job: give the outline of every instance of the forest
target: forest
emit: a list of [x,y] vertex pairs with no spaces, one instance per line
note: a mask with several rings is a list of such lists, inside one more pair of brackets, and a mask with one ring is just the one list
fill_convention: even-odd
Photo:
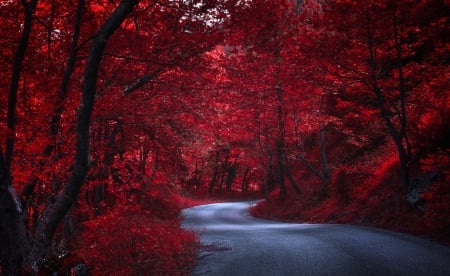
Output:
[[88,269],[91,275],[188,275],[195,264],[199,236],[180,227],[182,209],[206,202],[242,199],[265,199],[251,210],[253,216],[281,221],[343,223],[374,226],[410,233],[450,245],[450,27],[450,2],[446,0],[136,0],[0,0],[0,110],[0,271],[2,275],[84,275]]

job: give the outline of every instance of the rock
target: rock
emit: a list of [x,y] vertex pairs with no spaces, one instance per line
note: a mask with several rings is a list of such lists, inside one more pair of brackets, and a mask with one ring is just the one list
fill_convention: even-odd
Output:
[[88,276],[89,274],[89,270],[87,264],[83,263],[79,263],[71,268],[71,274],[69,275],[80,276]]
[[422,210],[425,210],[426,204],[426,200],[420,195],[429,189],[436,180],[440,177],[441,173],[439,172],[431,172],[426,174],[415,177],[411,183],[411,187],[407,194],[406,199],[409,204]]

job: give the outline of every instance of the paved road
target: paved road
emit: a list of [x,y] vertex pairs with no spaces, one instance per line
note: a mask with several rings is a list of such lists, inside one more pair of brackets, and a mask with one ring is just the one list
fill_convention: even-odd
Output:
[[225,275],[234,276],[243,275],[247,276],[254,275],[339,275],[352,276],[379,275],[383,276],[396,275],[412,276],[417,275],[432,276],[445,275],[450,276],[450,248],[408,235],[372,228],[347,225],[323,224],[291,224],[255,219],[248,214],[248,207],[255,202],[238,202],[234,203],[221,203],[198,206],[183,210],[184,219],[183,227],[197,230],[201,235],[201,240],[204,245],[199,253],[199,262],[193,275]]

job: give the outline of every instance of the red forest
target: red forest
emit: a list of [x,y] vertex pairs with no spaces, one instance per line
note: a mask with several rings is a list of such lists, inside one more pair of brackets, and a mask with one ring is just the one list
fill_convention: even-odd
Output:
[[371,225],[415,234],[450,244],[450,88],[449,0],[358,1],[295,0],[125,0],[121,1],[93,0],[0,0],[0,88],[0,228],[0,270],[3,275],[60,273],[74,275],[75,270],[88,269],[94,275],[117,274],[188,275],[195,262],[198,239],[196,234],[180,228],[182,208],[212,200],[229,200],[239,198],[266,198],[251,210],[254,216],[284,221],[345,223]]

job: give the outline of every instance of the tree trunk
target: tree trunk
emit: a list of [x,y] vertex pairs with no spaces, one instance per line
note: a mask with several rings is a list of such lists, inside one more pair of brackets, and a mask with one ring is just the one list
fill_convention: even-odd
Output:
[[21,269],[23,261],[28,250],[29,244],[27,239],[25,226],[22,219],[22,210],[20,200],[13,187],[12,184],[11,178],[8,173],[5,174],[3,158],[1,158],[2,173],[0,177],[0,249],[1,275],[18,275]]
[[215,167],[212,178],[209,185],[208,192],[211,193],[213,189],[216,182],[218,170],[218,167]]
[[210,194],[213,190],[214,186],[215,185],[217,181],[218,171],[219,163],[218,165],[219,159],[219,151],[217,151],[216,154],[215,166],[212,178],[209,185],[208,191]]
[[248,182],[249,182],[248,177],[250,171],[250,167],[248,166],[247,166],[244,174],[241,186],[241,191],[243,192],[248,190],[248,185],[249,187]]
[[29,245],[26,236],[26,230],[22,218],[22,209],[20,201],[12,185],[11,170],[11,165],[13,157],[16,122],[16,111],[17,95],[24,56],[27,48],[32,25],[34,11],[37,4],[37,0],[31,1],[22,1],[25,13],[25,20],[22,35],[15,55],[8,98],[7,119],[8,134],[6,140],[5,156],[0,147],[0,258],[2,275],[18,275],[21,268]]
[[225,183],[227,191],[231,191],[232,189],[232,185],[236,176],[237,167],[235,167],[233,166],[227,170],[227,175]]
[[9,133],[7,136],[5,154],[5,164],[7,169],[9,170],[12,160],[14,144],[14,138],[16,123],[16,117],[15,117],[17,98],[17,93],[19,86],[19,82],[22,68],[22,64],[24,57],[28,44],[30,33],[32,28],[33,16],[35,8],[37,4],[37,0],[30,1],[30,2],[22,0],[23,5],[25,10],[25,19],[22,36],[17,49],[15,56],[12,73],[8,99],[7,118],[7,125]]
[[82,97],[78,112],[77,120],[76,143],[76,152],[72,174],[61,196],[59,196],[54,204],[49,206],[44,212],[37,226],[36,231],[35,240],[30,255],[30,260],[33,270],[37,271],[39,263],[50,253],[53,236],[58,226],[76,199],[87,174],[89,163],[89,134],[90,118],[93,110],[98,72],[103,52],[110,37],[132,10],[139,0],[121,1],[121,3],[108,18],[97,33],[94,39],[89,53],[84,76],[84,82],[82,92]]
[[284,179],[285,175],[285,172],[283,162],[283,151],[280,144],[278,144],[277,147],[277,163],[278,175],[279,193],[279,197],[282,199],[286,197],[286,188]]
[[259,135],[258,140],[260,148],[262,153],[267,155],[268,159],[267,162],[263,161],[263,170],[262,174],[264,186],[264,192],[266,200],[269,200],[269,196],[271,191],[273,190],[275,181],[273,173],[273,155],[269,141],[268,128],[265,124],[264,130],[264,134],[265,140],[263,144],[262,138],[263,134],[260,123],[259,125]]
[[219,191],[222,191],[225,180],[225,173],[223,169],[220,170],[220,175],[219,179],[220,177],[219,186]]
[[231,164],[227,163],[226,169],[227,173],[226,181],[225,182],[227,191],[231,191],[232,189],[232,185],[236,176],[238,165],[238,159],[237,159]]
[[[371,18],[369,14],[367,14],[367,35],[369,55],[369,61],[371,72],[370,72],[372,91],[376,97],[378,106],[382,116],[388,128],[389,133],[393,139],[396,145],[399,157],[400,167],[400,172],[402,185],[406,192],[408,192],[410,188],[410,184],[408,163],[410,156],[410,151],[411,151],[408,138],[406,131],[406,122],[405,95],[401,59],[401,49],[395,15],[393,16],[394,38],[396,45],[398,69],[399,73],[399,89],[401,110],[397,114],[400,126],[397,128],[391,118],[389,110],[385,102],[383,91],[380,87],[377,77],[376,58],[376,50],[371,25]],[[404,139],[406,144],[406,150],[403,144]]]
[[[330,176],[328,164],[326,147],[325,134],[326,131],[325,126],[321,125],[319,131],[319,137],[321,153],[322,165],[322,177],[325,184],[325,189],[328,194],[329,194],[330,184]],[[319,115],[322,115],[323,103],[324,103],[325,95],[326,94],[322,94],[320,101],[319,110]]]
[[[400,142],[396,142],[398,150],[401,170],[401,177],[403,185],[408,193],[410,189],[410,184],[408,163],[411,157],[411,147],[409,139],[407,133],[407,123],[406,106],[405,89],[403,72],[402,57],[402,51],[400,41],[400,36],[398,32],[397,19],[394,10],[393,20],[393,24],[396,49],[398,69],[399,95],[400,93],[400,106],[401,106],[399,114],[400,120],[400,127],[399,134]],[[403,144],[403,139],[405,142],[405,147]]]
[[45,156],[49,156],[52,152],[57,144],[55,135],[56,136],[60,129],[60,124],[61,118],[64,108],[64,102],[67,97],[70,79],[75,68],[77,54],[78,52],[78,43],[79,39],[82,20],[82,16],[85,4],[85,0],[78,0],[78,3],[76,17],[74,25],[74,31],[72,37],[72,42],[68,59],[67,63],[60,86],[59,91],[54,107],[53,115],[50,121],[50,128],[49,135],[53,138],[49,144],[45,147],[44,154]]
[[322,178],[325,184],[327,193],[329,192],[330,184],[330,175],[328,165],[327,155],[326,151],[325,134],[325,128],[322,126],[319,133],[321,151],[322,165]]
[[269,196],[270,192],[269,185],[267,177],[268,176],[267,169],[266,165],[264,163],[263,165],[263,169],[262,173],[263,181],[264,191],[264,195],[266,200],[269,200]]
[[293,176],[290,169],[289,162],[286,152],[285,151],[283,152],[284,160],[285,172],[290,182],[292,187],[295,191],[297,194],[301,194],[301,190],[298,185]]

